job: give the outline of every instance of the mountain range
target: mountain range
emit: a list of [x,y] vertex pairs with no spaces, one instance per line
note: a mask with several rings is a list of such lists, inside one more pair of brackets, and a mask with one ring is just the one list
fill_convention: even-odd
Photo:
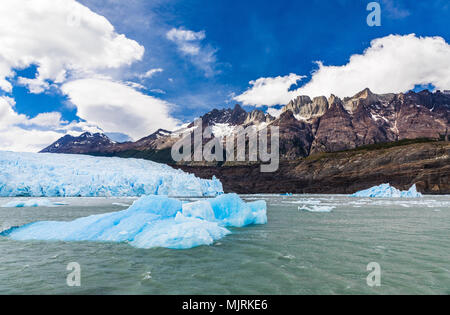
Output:
[[[257,130],[270,126],[278,126],[280,131],[280,157],[282,165],[294,165],[296,161],[301,161],[318,155],[392,143],[414,145],[410,142],[439,141],[443,142],[448,141],[450,130],[450,91],[431,92],[427,90],[418,93],[411,91],[407,93],[376,94],[366,89],[353,96],[341,99],[333,95],[328,98],[323,96],[319,97],[299,96],[282,108],[280,117],[274,117],[258,109],[248,112],[238,105],[231,109],[213,110],[202,116],[203,128],[211,127],[215,137],[222,137],[235,133],[238,127],[254,126]],[[80,154],[144,158],[175,165],[170,155],[172,145],[179,140],[185,131],[193,127],[195,123],[191,123],[178,130],[170,131],[161,129],[150,135],[135,142],[118,143],[109,139],[106,135],[85,133],[77,137],[66,135],[40,152]],[[238,167],[229,163],[205,163],[201,165],[194,163],[178,163],[177,167],[187,168],[198,175],[215,175],[227,183],[224,172],[226,167]],[[280,187],[272,192],[280,192],[289,188],[291,192],[297,191],[295,184],[284,188]],[[423,191],[432,186],[436,189],[436,185],[432,182],[422,185]],[[303,183],[299,189],[303,192],[308,191],[308,184]],[[230,190],[242,191],[231,185]],[[448,188],[438,188],[437,193]],[[443,177],[450,175],[444,172]],[[201,169],[209,166],[209,170]]]

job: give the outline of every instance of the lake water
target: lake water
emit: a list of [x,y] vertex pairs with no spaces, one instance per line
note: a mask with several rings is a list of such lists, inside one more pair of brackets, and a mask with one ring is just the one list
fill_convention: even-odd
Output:
[[[301,195],[287,196],[265,195],[242,195],[245,201],[265,199],[268,204],[268,224],[243,228],[231,228],[232,234],[209,246],[204,246],[186,250],[152,249],[136,249],[127,244],[79,242],[75,243],[31,241],[22,242],[0,237],[0,294],[269,294],[450,294],[450,196],[429,196],[419,199],[376,199],[354,198],[336,195]],[[37,221],[67,221],[94,214],[123,210],[133,202],[133,198],[50,198],[68,205],[54,208],[0,208],[0,230]],[[66,285],[67,266],[72,261],[81,265],[81,287],[70,287]],[[366,279],[370,272],[365,269],[370,262],[377,262],[381,269],[381,287],[368,287]],[[332,212],[309,212],[298,209],[325,210],[335,206]],[[15,198],[0,198],[0,206]]]

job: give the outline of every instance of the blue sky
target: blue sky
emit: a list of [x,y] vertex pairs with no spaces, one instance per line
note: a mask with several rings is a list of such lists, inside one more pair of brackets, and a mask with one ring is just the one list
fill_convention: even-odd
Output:
[[[172,119],[168,125],[172,126],[186,122],[213,108],[230,107],[239,102],[248,109],[273,107],[277,108],[296,93],[307,92],[326,95],[334,93],[342,97],[354,91],[346,87],[334,87],[330,66],[345,67],[352,55],[365,55],[364,51],[373,45],[371,41],[393,35],[400,35],[389,42],[379,42],[380,47],[396,46],[396,41],[402,41],[404,36],[414,33],[413,37],[403,40],[406,52],[411,42],[411,51],[418,47],[428,52],[434,43],[419,43],[417,39],[438,36],[445,41],[441,44],[446,50],[450,41],[449,2],[445,0],[415,1],[401,0],[380,0],[382,25],[378,27],[369,27],[366,22],[368,1],[359,0],[311,1],[221,0],[164,1],[142,0],[121,1],[117,0],[81,0],[77,1],[100,17],[106,18],[115,29],[114,33],[135,42],[146,50],[141,57],[135,44],[135,55],[119,62],[100,71],[96,67],[83,65],[83,78],[106,76],[110,80],[131,85],[138,93],[150,96],[164,106],[160,114]],[[63,125],[84,121],[91,127],[100,126],[104,131],[126,133],[137,139],[141,133],[124,128],[99,123],[98,114],[93,115],[88,107],[93,101],[84,99],[77,92],[90,84],[65,85],[81,77],[71,67],[63,81],[49,75],[45,80],[49,87],[30,93],[30,85],[24,84],[19,77],[31,79],[36,77],[38,66],[24,64],[25,68],[13,68],[16,74],[7,78],[14,88],[10,91],[0,90],[0,96],[8,97],[10,103],[14,103],[15,115],[25,115],[29,121],[41,113],[61,113],[60,121]],[[424,73],[416,73],[407,85],[392,83],[393,92],[399,92],[415,85],[432,83]],[[323,61],[322,75],[317,77],[317,84],[301,89],[319,68],[315,61]],[[420,64],[420,58],[429,58],[421,53],[404,66]],[[385,86],[367,81],[376,92],[385,92]],[[444,63],[448,53],[441,56],[430,55],[430,65],[435,58]],[[36,129],[39,124],[21,123],[24,129]],[[71,132],[85,130],[86,125],[69,127]],[[280,89],[287,90],[282,97],[270,97]],[[103,87],[89,92],[108,93]],[[437,84],[444,88],[447,83],[436,79]],[[59,128],[56,132],[63,133],[69,129]],[[248,84],[260,78],[259,84]],[[157,69],[146,77],[145,72]],[[373,60],[386,60],[385,56]],[[59,50],[53,47],[50,54]],[[255,94],[264,96],[261,101]],[[142,98],[136,94],[137,103]],[[114,118],[110,112],[105,117]],[[355,63],[356,67],[367,62]],[[264,93],[268,93],[266,104]],[[393,51],[385,51],[392,56]],[[75,0],[63,0],[68,3]]]

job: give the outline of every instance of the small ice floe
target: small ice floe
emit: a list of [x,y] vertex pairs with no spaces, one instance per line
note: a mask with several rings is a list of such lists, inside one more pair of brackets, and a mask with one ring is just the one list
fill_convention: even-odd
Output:
[[125,207],[129,207],[130,205],[131,204],[121,203],[112,203],[112,205],[117,206]]
[[350,196],[355,197],[369,197],[374,198],[372,197],[387,198],[419,198],[423,197],[421,193],[417,191],[415,183],[408,191],[401,191],[393,187],[389,184],[383,184],[378,186],[377,186],[361,191],[357,192]]
[[306,206],[308,205],[304,205],[300,207],[299,205],[298,209],[299,211],[318,212],[330,212],[337,207],[333,206],[325,206],[327,205],[320,206],[314,205]]
[[0,207],[5,208],[14,208],[33,207],[56,207],[61,205],[65,205],[65,204],[53,202],[47,199],[29,199],[31,200],[26,200],[12,201],[5,204]]
[[296,257],[294,255],[288,254],[287,255],[283,255],[279,258],[281,259],[288,260],[294,260]]
[[310,199],[304,198],[306,199],[301,199],[293,201],[282,201],[283,203],[298,204],[318,205],[322,202],[319,200],[314,199]]
[[142,280],[148,280],[152,279],[151,272],[147,272],[142,275],[143,276]]

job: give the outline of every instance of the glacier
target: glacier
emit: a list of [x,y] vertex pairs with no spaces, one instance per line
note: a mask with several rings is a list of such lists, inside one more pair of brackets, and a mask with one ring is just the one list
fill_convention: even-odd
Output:
[[137,248],[147,248],[163,247],[173,249],[186,249],[204,245],[209,245],[231,233],[226,227],[242,227],[255,224],[267,224],[267,207],[265,201],[245,202],[236,194],[225,194],[215,198],[185,203],[177,199],[154,195],[144,196],[137,200],[126,210],[80,218],[69,222],[54,222],[46,221],[32,223],[19,227],[12,228],[0,234],[18,241],[32,240],[51,241],[84,241],[107,242],[125,242]]
[[401,191],[393,187],[389,184],[383,184],[378,186],[377,186],[361,191],[357,192],[350,196],[355,197],[367,197],[378,198],[376,197],[383,198],[420,198],[424,196],[419,192],[418,192],[415,184],[407,191]]
[[207,196],[212,197],[223,193],[222,183],[214,177],[210,180],[199,179],[195,175],[174,169],[166,165],[146,160],[88,156],[82,155],[54,154],[48,153],[21,153],[0,151],[0,197],[118,197],[152,195],[159,195],[195,197]]

